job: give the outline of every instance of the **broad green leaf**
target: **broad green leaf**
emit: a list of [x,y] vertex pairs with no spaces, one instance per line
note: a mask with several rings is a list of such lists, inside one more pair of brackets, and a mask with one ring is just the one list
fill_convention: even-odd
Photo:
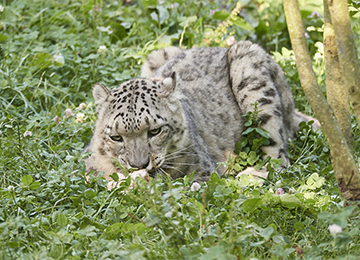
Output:
[[255,151],[259,149],[262,145],[266,144],[267,140],[265,137],[261,137],[260,139],[254,139],[252,147],[252,150]]
[[83,235],[87,237],[93,237],[97,236],[97,233],[94,231],[96,231],[96,227],[94,226],[89,225],[84,228],[77,231],[78,234]]
[[325,181],[325,178],[318,175],[318,173],[313,173],[308,179],[306,182],[306,185],[302,185],[300,188],[304,190],[315,190],[320,188],[324,185]]
[[59,226],[64,227],[67,225],[68,221],[67,217],[62,213],[61,213],[57,215],[57,217],[56,221]]
[[64,229],[61,229],[57,234],[62,242],[65,243],[69,244],[70,243],[74,240],[74,235],[73,235],[69,233]]
[[159,6],[156,8],[158,11],[158,13],[156,12],[151,13],[151,16],[153,20],[157,21],[161,24],[163,24],[170,16],[170,15],[167,9],[161,6]]
[[107,227],[103,235],[109,239],[114,239],[118,238],[121,233],[124,233],[124,226],[128,225],[132,225],[133,224],[119,223],[115,223],[110,226]]
[[257,198],[261,196],[261,194],[259,190],[256,189],[252,191],[251,194],[254,198]]
[[267,133],[267,131],[260,128],[256,128],[255,131],[257,132],[262,136],[266,138],[269,138],[270,136],[268,131]]
[[150,8],[152,9],[157,7],[158,3],[158,1],[156,0],[141,0],[142,3],[144,8]]
[[235,256],[230,254],[225,246],[221,244],[217,244],[217,245],[210,247],[210,248],[205,254],[201,255],[198,259],[203,260],[219,260],[217,259],[226,260],[233,260],[237,259]]
[[173,42],[180,38],[179,37],[181,33],[181,30],[180,32],[169,35],[163,35],[159,40],[159,44],[164,44],[164,46],[171,45],[172,43]]
[[246,186],[245,187],[249,185],[250,181],[249,179],[250,179],[249,175],[247,174],[241,174],[239,180],[242,186]]
[[246,126],[247,127],[252,125],[252,120],[249,120],[245,122],[244,126]]
[[19,242],[17,241],[9,241],[8,243],[7,241],[7,246],[9,246],[11,248],[18,248],[19,246]]
[[245,160],[248,158],[248,154],[245,152],[240,152],[239,155],[239,157]]
[[223,185],[218,185],[220,186],[217,186],[215,191],[213,195],[215,195],[213,196],[218,198],[222,197],[225,197],[230,195],[232,191],[232,188],[231,187],[227,187]]
[[161,222],[161,218],[160,220],[158,216],[154,214],[150,214],[149,216],[145,218],[144,222],[148,228],[149,227],[150,227],[155,225]]
[[29,175],[24,175],[21,180],[22,180],[22,184],[26,186],[29,186],[33,181],[33,177]]
[[268,227],[262,230],[259,234],[267,241],[269,240],[274,232],[275,231],[273,227],[269,226]]
[[301,207],[300,206],[302,205],[301,202],[295,195],[287,193],[281,196],[280,195],[280,199],[284,206],[291,208]]
[[119,180],[119,177],[117,173],[114,173],[109,176],[115,181],[115,182]]
[[213,14],[212,18],[213,16],[213,19],[216,19],[224,21],[230,16],[230,14],[224,11],[217,11]]
[[243,147],[245,147],[248,143],[248,139],[246,137],[242,137],[239,141],[235,143],[235,151],[236,153],[240,153],[243,149]]
[[255,164],[258,159],[258,156],[257,156],[255,151],[251,151],[249,154],[248,159],[247,157],[247,161],[251,166]]
[[40,187],[41,183],[37,181],[33,182],[30,184],[30,189],[35,190]]
[[307,185],[313,189],[320,188],[325,182],[325,178],[323,177],[321,177],[317,174],[319,173],[313,173],[309,178],[306,183],[307,183]]
[[217,173],[215,172],[211,174],[210,181],[215,182],[217,182],[221,180],[221,179]]
[[4,34],[0,34],[0,43],[2,41],[6,41],[8,38],[9,37]]
[[287,236],[281,235],[274,235],[272,238],[275,243],[278,244],[290,244],[291,242]]
[[87,189],[85,192],[86,199],[87,198],[94,198],[96,195],[95,191],[92,189]]
[[248,199],[243,203],[242,207],[244,212],[246,213],[250,213],[252,212],[262,204],[262,198],[255,198],[251,199]]
[[237,19],[232,21],[234,25],[235,25],[243,29],[251,31],[252,30],[253,30],[252,26],[244,20],[238,17],[237,18]]
[[50,54],[46,53],[39,53],[35,55],[34,54],[32,64],[33,66],[37,66],[39,68],[44,69],[48,67],[53,64],[53,58]]
[[299,231],[300,231],[306,226],[301,222],[297,222],[294,224],[294,228]]
[[119,22],[110,21],[108,25],[112,28],[111,29],[112,32],[110,36],[111,37],[111,41],[112,43],[116,43],[117,41],[122,40],[127,36],[127,32],[124,26],[118,23]]
[[247,160],[240,160],[239,159],[238,164],[244,166],[248,166],[248,164]]
[[179,17],[178,20],[180,23],[179,25],[182,27],[186,27],[184,26],[189,25],[197,21],[197,16],[191,16],[189,17]]
[[275,244],[275,245],[272,250],[271,248],[269,251],[276,255],[276,256],[281,257],[285,257],[289,255],[296,250],[293,248],[288,248],[284,249],[284,247],[280,244]]
[[252,132],[256,130],[256,128],[250,127],[248,128],[243,132],[240,134],[245,135]]
[[234,166],[234,170],[237,172],[239,172],[244,168],[238,164],[236,164]]
[[271,165],[275,168],[277,168],[283,163],[283,159],[281,158],[277,159],[272,159],[270,160],[270,164],[267,165]]

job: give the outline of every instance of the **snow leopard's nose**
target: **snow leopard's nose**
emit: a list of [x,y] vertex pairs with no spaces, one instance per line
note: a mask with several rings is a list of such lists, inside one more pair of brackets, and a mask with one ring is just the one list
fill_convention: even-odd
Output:
[[146,169],[149,165],[149,163],[150,161],[148,157],[147,159],[145,159],[141,161],[141,160],[134,162],[129,162],[130,167],[133,168],[142,169]]

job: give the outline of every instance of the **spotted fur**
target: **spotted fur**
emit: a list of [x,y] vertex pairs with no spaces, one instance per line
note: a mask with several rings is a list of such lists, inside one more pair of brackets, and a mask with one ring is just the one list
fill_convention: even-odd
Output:
[[[196,171],[195,179],[206,182],[212,172],[216,171],[218,162],[227,161],[229,152],[234,149],[234,143],[240,139],[244,124],[243,114],[253,110],[253,103],[257,102],[260,108],[259,119],[262,128],[270,132],[271,137],[269,146],[263,147],[263,151],[273,158],[282,158],[284,167],[290,166],[287,154],[287,141],[295,132],[294,117],[297,124],[302,116],[294,113],[294,106],[291,92],[281,69],[261,47],[248,41],[242,41],[229,48],[198,48],[187,50],[171,47],[152,52],[144,64],[140,78],[131,79],[112,90],[100,84],[96,84],[93,91],[98,116],[94,135],[89,146],[86,150],[95,152],[86,161],[87,168],[105,172],[105,178],[114,172],[119,172],[113,162],[115,160],[127,168],[135,168],[146,169],[150,172],[165,172],[174,178],[180,177]],[[226,168],[220,167],[217,171],[221,175]]]

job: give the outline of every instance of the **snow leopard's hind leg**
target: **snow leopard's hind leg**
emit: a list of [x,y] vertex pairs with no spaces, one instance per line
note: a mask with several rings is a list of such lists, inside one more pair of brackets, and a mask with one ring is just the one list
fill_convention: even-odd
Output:
[[260,127],[270,133],[270,144],[261,149],[266,153],[265,157],[269,156],[274,159],[283,158],[282,167],[289,167],[289,160],[287,154],[287,139],[293,135],[293,127],[292,120],[294,109],[291,92],[281,69],[261,47],[248,41],[242,41],[232,46],[228,51],[228,56],[230,79],[233,92],[243,115],[250,111],[254,110],[253,104],[257,101],[259,110],[258,119],[261,122]]

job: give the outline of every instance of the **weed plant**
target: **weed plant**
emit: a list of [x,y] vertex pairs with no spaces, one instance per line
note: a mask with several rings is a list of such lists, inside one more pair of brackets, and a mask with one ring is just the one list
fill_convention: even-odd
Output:
[[[359,209],[353,206],[345,207],[337,189],[326,140],[321,132],[314,132],[308,124],[303,123],[297,136],[289,142],[290,168],[285,171],[274,170],[267,181],[261,182],[250,176],[220,178],[215,174],[204,184],[193,183],[191,175],[175,180],[163,179],[159,176],[148,180],[138,179],[132,186],[129,178],[117,188],[108,191],[105,179],[89,175],[90,181],[85,181],[85,166],[81,152],[90,139],[96,116],[91,90],[96,81],[112,87],[139,74],[139,69],[145,57],[150,51],[170,44],[190,48],[194,46],[207,46],[207,32],[214,32],[229,16],[236,5],[236,1],[168,1],[146,0],[139,1],[91,0],[46,0],[2,0],[0,10],[0,241],[0,259],[307,259],[358,259],[360,255],[359,244]],[[222,43],[231,35],[237,40],[250,39],[262,45],[284,69],[293,91],[297,108],[305,113],[311,111],[298,83],[298,78],[286,31],[286,24],[279,0],[248,1],[239,1],[243,6],[235,24],[229,25],[221,37]],[[312,55],[319,51],[314,63],[319,82],[323,82],[322,55],[316,42],[321,39],[322,18],[318,0],[302,2],[302,13],[309,36],[308,41]],[[360,147],[360,131],[354,119],[354,147]],[[357,7],[354,2],[352,15],[357,16]],[[354,23],[354,31],[358,31],[358,24]],[[355,149],[356,157],[360,155],[359,149]]]

